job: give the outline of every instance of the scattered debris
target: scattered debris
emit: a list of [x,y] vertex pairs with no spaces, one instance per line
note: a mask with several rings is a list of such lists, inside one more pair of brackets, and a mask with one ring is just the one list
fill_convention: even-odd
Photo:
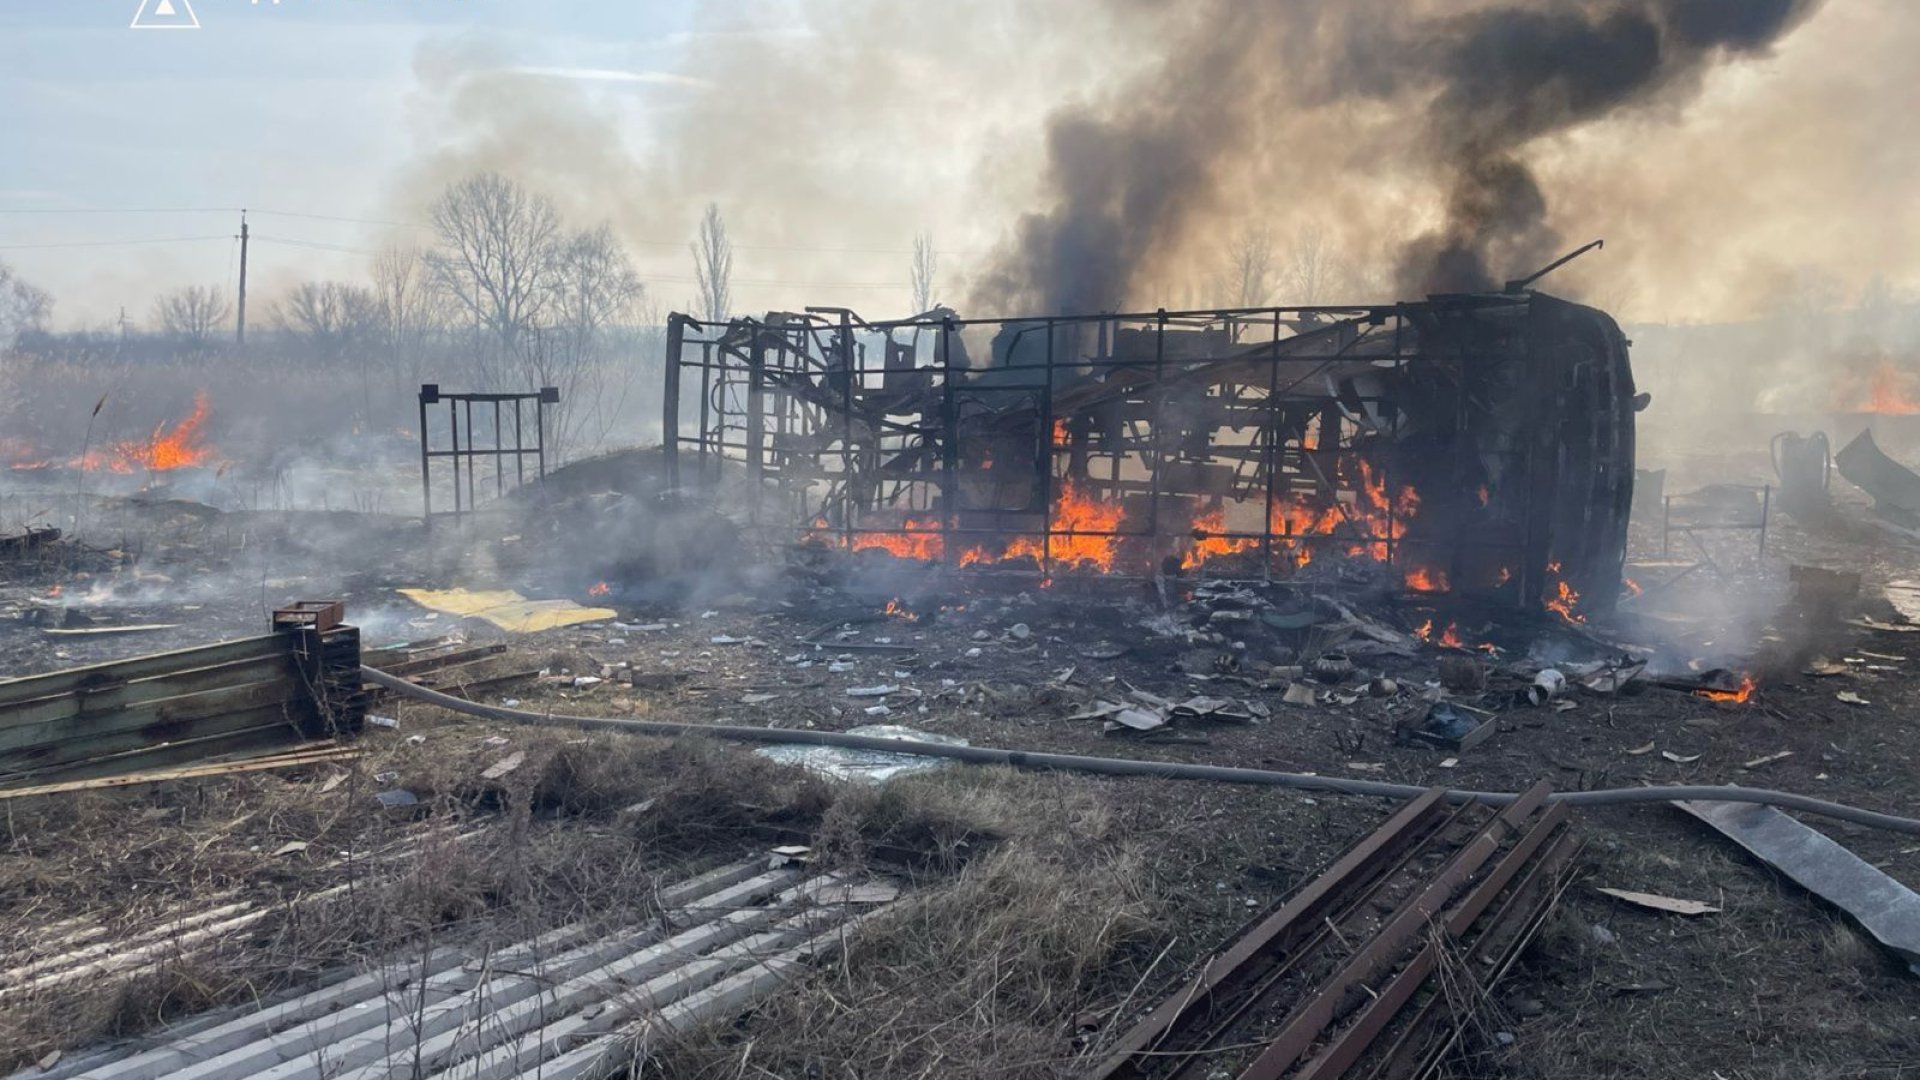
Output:
[[481,619],[509,632],[529,633],[572,625],[612,620],[617,612],[607,608],[589,608],[567,599],[530,600],[514,590],[488,590],[472,591],[462,588],[435,590],[416,588],[401,588],[398,592],[421,606],[440,613]]
[[[910,755],[833,747],[778,744],[758,748],[755,752],[764,757],[787,764],[797,765],[834,778],[881,783],[900,775],[928,771],[950,765],[948,760]],[[898,725],[866,725],[850,729],[847,734],[876,738],[940,743],[952,746],[969,746],[965,739],[941,734],[924,732]]]
[[517,750],[484,769],[480,775],[483,780],[497,780],[517,770],[526,760],[526,752]]
[[1596,887],[1596,891],[1637,906],[1668,913],[1690,916],[1720,912],[1722,908],[1699,901],[1668,897],[1656,894],[1605,887]]
[[1719,801],[1680,801],[1673,804],[1711,826],[1806,889],[1844,911],[1878,941],[1920,974],[1920,896],[1823,834],[1770,806]]

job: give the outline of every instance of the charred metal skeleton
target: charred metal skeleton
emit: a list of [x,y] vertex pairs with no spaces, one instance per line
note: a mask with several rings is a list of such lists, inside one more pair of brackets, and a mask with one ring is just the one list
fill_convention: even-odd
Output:
[[1311,578],[1365,566],[1417,590],[1484,593],[1574,617],[1611,606],[1619,589],[1633,479],[1635,395],[1624,336],[1604,312],[1520,290],[1378,306],[1327,306],[970,321],[943,310],[910,320],[868,323],[839,308],[712,323],[676,313],[669,322],[664,431],[672,484],[715,478],[724,461],[746,470],[752,525],[774,543],[799,539],[963,568],[1051,574],[1081,569],[1140,574],[1185,570],[1229,576]]

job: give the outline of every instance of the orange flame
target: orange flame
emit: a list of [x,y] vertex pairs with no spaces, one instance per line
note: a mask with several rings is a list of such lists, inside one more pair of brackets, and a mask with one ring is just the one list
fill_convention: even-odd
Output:
[[612,590],[608,582],[601,581],[588,588],[588,595],[594,597],[599,597],[609,595]]
[[1414,631],[1416,637],[1425,642],[1433,643],[1445,648],[1464,648],[1464,644],[1458,632],[1457,623],[1449,623],[1441,632],[1437,642],[1433,635],[1433,621],[1430,617]]
[[163,471],[204,464],[211,460],[211,451],[201,443],[201,430],[210,411],[205,391],[196,391],[192,413],[176,424],[161,423],[147,440],[121,440],[102,450],[89,452],[74,463],[78,468],[91,471],[102,470],[125,474],[138,470]]
[[1920,402],[1912,392],[1913,376],[1897,368],[1890,359],[1881,358],[1870,376],[1865,401],[1856,400],[1839,403],[1839,410],[1888,415],[1910,415],[1920,413]]
[[918,621],[919,615],[904,607],[897,598],[888,600],[883,610],[883,616],[899,618],[909,621]]
[[1202,514],[1194,520],[1192,530],[1196,542],[1183,557],[1181,565],[1183,570],[1194,569],[1213,557],[1228,555],[1259,549],[1260,540],[1251,538],[1236,538],[1219,535],[1226,531],[1226,512],[1224,506]]
[[1070,440],[1067,421],[1063,419],[1056,419],[1053,424],[1052,433],[1052,445],[1057,448],[1066,448],[1069,444]]
[[1756,682],[1751,675],[1744,676],[1737,691],[1723,691],[1708,689],[1695,690],[1693,694],[1715,701],[1741,703],[1747,702],[1757,688]]
[[1629,578],[1623,578],[1623,584],[1631,596],[1637,597],[1643,594],[1643,587],[1633,579]]
[[1017,537],[996,554],[982,544],[962,552],[958,561],[962,567],[1027,557],[1043,563],[1050,553],[1053,563],[1109,572],[1114,567],[1120,536],[1091,534],[1116,532],[1124,516],[1121,505],[1105,503],[1078,493],[1071,480],[1063,480],[1049,518],[1050,546],[1038,537]]
[[1446,574],[1442,571],[1419,567],[1408,572],[1405,577],[1405,585],[1412,591],[1430,593],[1449,591],[1450,585]]
[[884,550],[898,558],[923,561],[940,559],[944,551],[939,519],[919,519],[907,517],[901,530],[855,534],[852,547],[856,550]]
[[[1554,612],[1570,624],[1583,624],[1587,621],[1585,616],[1578,613],[1576,607],[1579,601],[1579,593],[1563,580],[1558,580],[1556,584],[1556,594],[1546,599],[1544,606],[1549,610]],[[1552,565],[1557,568],[1557,563]]]

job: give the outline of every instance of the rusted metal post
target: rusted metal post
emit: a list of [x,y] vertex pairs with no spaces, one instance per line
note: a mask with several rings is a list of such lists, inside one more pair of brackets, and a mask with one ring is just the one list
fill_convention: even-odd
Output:
[[664,395],[662,405],[662,447],[669,487],[677,489],[680,485],[679,434],[679,412],[681,392],[681,369],[686,319],[679,312],[670,314],[667,326],[667,338],[664,375]]
[[764,367],[765,361],[765,345],[757,333],[749,349],[746,440],[747,467],[752,491],[749,509],[749,521],[757,527],[760,523],[761,494],[764,471],[765,407]]
[[433,384],[422,384],[418,394],[419,419],[418,424],[422,469],[423,495],[423,523],[430,526],[432,520],[431,473],[428,433],[428,405],[437,400],[437,386]]

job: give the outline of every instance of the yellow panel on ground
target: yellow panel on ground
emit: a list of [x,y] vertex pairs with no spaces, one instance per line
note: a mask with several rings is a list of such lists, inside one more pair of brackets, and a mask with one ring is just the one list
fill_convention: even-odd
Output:
[[397,591],[420,605],[446,614],[483,619],[509,632],[532,632],[565,626],[613,619],[617,614],[612,609],[582,606],[571,600],[530,600],[512,590],[468,590],[460,588],[441,590],[405,588]]

